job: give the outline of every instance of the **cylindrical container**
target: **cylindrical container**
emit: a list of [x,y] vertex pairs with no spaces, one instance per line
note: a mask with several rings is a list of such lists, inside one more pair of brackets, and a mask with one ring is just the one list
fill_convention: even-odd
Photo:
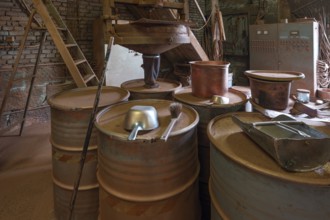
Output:
[[317,98],[321,99],[325,101],[330,101],[330,88],[318,88],[317,91]]
[[[135,100],[115,105],[105,109],[98,114],[95,124],[99,132],[99,164],[97,176],[100,187],[100,220],[110,219],[115,220],[144,220],[165,219],[200,220],[200,210],[198,196],[198,180],[199,166],[197,154],[197,143],[196,128],[199,118],[197,112],[189,106],[183,106],[181,114],[166,142],[159,139],[171,120],[169,107],[172,102],[167,100],[148,99],[143,100]],[[157,110],[159,127],[149,131],[140,131],[135,140],[129,142],[128,138],[130,131],[125,130],[125,117],[129,109],[135,106],[152,106]]]
[[159,87],[153,88],[147,88],[143,85],[145,85],[144,79],[137,79],[133,80],[127,81],[121,84],[121,87],[129,91],[130,92],[130,96],[129,100],[148,99],[163,99],[170,100],[174,97],[172,96],[173,92],[180,88],[181,88],[181,83],[176,81],[164,79],[157,79],[157,84],[159,84]]
[[210,175],[210,144],[209,140],[207,136],[207,125],[215,116],[231,112],[239,111],[244,110],[244,106],[247,100],[246,95],[236,90],[229,89],[225,96],[230,99],[228,104],[220,104],[212,103],[211,99],[199,98],[193,95],[191,88],[187,87],[179,90],[174,94],[174,99],[179,102],[186,104],[194,108],[198,112],[200,119],[197,129],[198,141],[198,153],[199,159],[201,166],[199,177],[200,185],[200,194],[202,206],[203,215],[203,219],[209,219],[208,217],[210,214],[210,208],[208,188],[208,183]]
[[[68,219],[70,199],[74,188],[74,184],[77,177],[81,155],[96,93],[98,87],[88,87],[69,90],[56,94],[47,100],[51,108],[51,132],[52,156],[54,195],[54,208],[56,219]],[[97,142],[96,129],[93,129],[90,139],[87,154],[74,210],[73,215],[76,220],[87,219],[85,220],[97,219],[98,215],[98,185],[96,176],[97,162]],[[123,89],[115,87],[103,87],[99,101],[98,110],[115,103],[126,101],[129,96],[129,92]]]
[[63,81],[65,82],[51,83],[47,84],[46,87],[46,94],[48,99],[52,96],[56,94],[64,91],[73,89],[77,87],[73,81]]
[[252,101],[257,104],[263,107],[268,109],[279,110],[283,110],[287,108],[288,104],[291,86],[291,82],[283,81],[285,82],[277,82],[257,79],[253,78],[249,78],[250,86],[251,87]]
[[306,89],[298,89],[296,90],[297,94],[296,93],[297,97],[297,101],[304,103],[308,103],[310,100],[310,91]]
[[[330,215],[330,211],[328,208],[330,201],[330,168],[326,166],[316,172],[315,171],[302,173],[288,172],[283,169],[266,153],[241,130],[240,127],[233,122],[230,114],[215,117],[208,125],[208,136],[211,142],[211,174],[209,186],[212,204],[212,220],[224,219],[239,220],[244,220],[248,219],[261,220],[267,219],[286,220],[328,219]],[[258,122],[268,120],[265,116],[257,113],[237,113],[239,117],[248,122]],[[323,131],[330,133],[329,129],[324,127]]]
[[227,93],[228,89],[228,71],[230,63],[223,61],[190,61],[191,69],[191,80],[192,94],[197,97],[204,98],[210,98],[214,95],[219,95],[223,96]]
[[291,71],[262,70],[249,70],[245,71],[245,75],[247,75],[249,79],[251,91],[252,98],[252,102],[263,107],[268,109],[279,110],[283,110],[287,108],[291,89],[291,81],[301,79],[305,77],[303,73]]

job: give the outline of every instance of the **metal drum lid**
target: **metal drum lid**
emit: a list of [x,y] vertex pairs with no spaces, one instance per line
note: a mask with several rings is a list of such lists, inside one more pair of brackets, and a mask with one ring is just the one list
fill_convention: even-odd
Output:
[[164,79],[157,79],[156,83],[159,84],[159,87],[155,88],[148,88],[144,87],[145,84],[144,79],[137,79],[133,80],[127,81],[121,84],[121,87],[131,92],[142,93],[154,93],[171,92],[176,90],[177,89],[181,88],[181,84],[180,82]]
[[197,97],[192,94],[192,90],[191,87],[184,87],[184,88],[177,90],[174,95],[175,100],[177,100],[183,103],[190,105],[196,106],[200,106],[212,108],[229,108],[231,107],[245,104],[247,102],[247,98],[245,94],[239,91],[230,88],[224,97],[226,97],[230,100],[228,104],[217,104],[212,102],[212,99],[202,98]]
[[[208,124],[207,133],[213,147],[234,162],[257,173],[283,180],[288,181],[305,184],[310,184],[324,186],[330,186],[330,170],[329,163],[324,166],[324,167],[314,171],[308,172],[288,172],[283,169],[265,152],[242,131],[241,128],[232,121],[231,115],[228,114],[222,115],[215,118]],[[246,122],[257,122],[270,120],[259,113],[237,113],[241,119],[243,117]],[[329,127],[318,127],[317,129],[321,130],[325,133],[330,133]]]
[[[174,102],[166,100],[150,99],[144,99],[142,100],[135,100],[116,104],[108,107],[99,112],[97,116],[95,126],[102,132],[109,135],[113,138],[123,140],[127,140],[130,133],[130,131],[125,130],[125,117],[130,108],[134,106],[153,106],[157,111],[159,127],[149,131],[140,131],[137,136],[136,141],[141,140],[155,140],[160,138],[163,133],[170,122],[171,116],[169,109],[170,104]],[[196,126],[199,120],[198,113],[192,108],[188,106],[183,105],[182,112],[171,133],[170,137],[184,133],[190,130]]]
[[[89,109],[93,108],[95,97],[97,90],[97,86],[92,86],[94,87],[79,88],[65,91],[55,95],[48,99],[48,102],[50,106],[57,109],[68,110],[76,110]],[[127,100],[129,96],[129,92],[126,90],[118,87],[106,86],[102,88],[101,93],[99,101],[99,107],[104,107],[122,101]]]

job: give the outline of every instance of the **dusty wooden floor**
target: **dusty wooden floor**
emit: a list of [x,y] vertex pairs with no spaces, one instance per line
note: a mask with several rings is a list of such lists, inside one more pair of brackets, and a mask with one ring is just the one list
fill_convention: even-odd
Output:
[[30,123],[26,123],[22,136],[6,137],[0,137],[0,220],[55,220],[53,205],[53,198],[51,170],[51,146],[49,141],[50,133],[50,123],[44,122],[34,124]]

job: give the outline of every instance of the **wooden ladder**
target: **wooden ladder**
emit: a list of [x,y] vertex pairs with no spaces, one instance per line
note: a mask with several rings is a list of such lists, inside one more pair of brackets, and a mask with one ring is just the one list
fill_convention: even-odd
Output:
[[39,14],[55,44],[63,59],[74,81],[78,87],[97,86],[99,81],[97,77],[83,53],[76,42],[74,38],[51,1],[52,0],[32,0],[37,13]]
[[[13,69],[6,87],[4,93],[0,108],[0,118],[5,110],[5,109],[9,95],[14,83],[18,80],[26,80],[24,79],[15,79],[21,57],[24,51],[28,35],[31,30],[33,20],[39,25],[38,29],[42,30],[42,35],[40,39],[40,43],[36,61],[30,83],[30,85],[21,122],[16,123],[13,125],[20,124],[20,129],[19,134],[21,136],[24,125],[27,111],[36,75],[42,49],[46,36],[46,29],[50,34],[68,69],[77,87],[98,86],[99,81],[93,70],[70,32],[61,18],[55,7],[50,0],[33,0],[35,7],[33,11],[29,11],[30,15],[28,22],[26,26],[24,35],[21,41],[18,53],[15,59],[15,63],[13,65]],[[39,14],[43,21],[46,28],[41,27],[41,24],[33,17],[37,14]]]

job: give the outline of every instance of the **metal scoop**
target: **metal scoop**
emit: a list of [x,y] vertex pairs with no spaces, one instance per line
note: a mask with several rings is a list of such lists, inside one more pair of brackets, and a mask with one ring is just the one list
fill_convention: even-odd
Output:
[[125,120],[125,129],[131,131],[131,132],[128,137],[128,140],[135,140],[137,135],[138,131],[143,130],[152,130],[158,127],[159,125],[156,109],[152,106],[132,106],[126,115]]

